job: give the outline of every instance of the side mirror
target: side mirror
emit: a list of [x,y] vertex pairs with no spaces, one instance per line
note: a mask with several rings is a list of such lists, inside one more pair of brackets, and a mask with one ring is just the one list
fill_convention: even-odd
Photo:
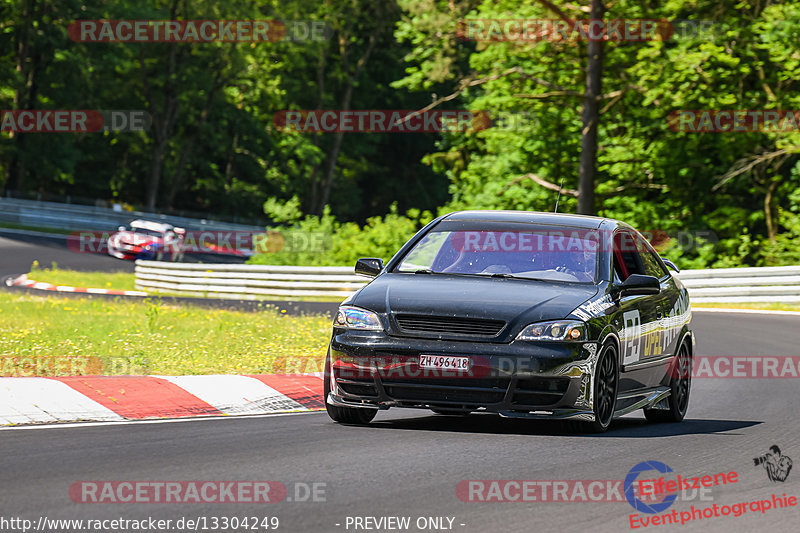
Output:
[[118,229],[119,233],[120,232],[126,231],[126,227],[124,226],[119,226]]
[[622,284],[617,287],[619,291],[619,296],[644,295],[654,295],[660,293],[660,285],[659,281],[656,277],[652,276],[637,274],[631,274]]
[[676,265],[671,261],[662,257],[661,259],[668,268],[676,272],[680,272],[680,271]]
[[382,271],[384,266],[381,258],[362,258],[357,260],[355,267],[355,273],[358,274],[370,277],[375,277]]

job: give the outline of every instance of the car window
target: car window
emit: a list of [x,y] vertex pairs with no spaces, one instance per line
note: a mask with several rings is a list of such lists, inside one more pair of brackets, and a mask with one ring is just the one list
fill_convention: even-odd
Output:
[[660,279],[667,273],[652,246],[641,236],[625,231],[621,231],[614,235],[614,274],[623,282],[630,274],[639,274],[653,276]]
[[643,274],[644,270],[641,264],[634,237],[628,232],[622,231],[614,234],[613,247],[613,257],[614,271],[620,281],[624,281],[632,274]]
[[638,235],[636,237],[637,247],[643,268],[644,274],[656,277],[660,279],[668,273],[662,265],[657,253],[647,241],[642,237]]

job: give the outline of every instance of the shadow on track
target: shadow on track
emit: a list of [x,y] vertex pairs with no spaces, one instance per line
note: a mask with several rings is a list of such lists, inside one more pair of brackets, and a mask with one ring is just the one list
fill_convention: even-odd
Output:
[[466,433],[555,436],[568,437],[619,438],[653,438],[686,435],[709,434],[733,434],[731,432],[761,424],[761,421],[745,421],[698,419],[687,419],[680,423],[652,424],[643,419],[629,419],[625,418],[614,421],[609,431],[603,434],[590,434],[571,429],[569,425],[562,421],[511,419],[506,419],[492,415],[474,414],[466,417],[434,415],[390,420],[375,420],[369,426],[370,428],[385,429]]

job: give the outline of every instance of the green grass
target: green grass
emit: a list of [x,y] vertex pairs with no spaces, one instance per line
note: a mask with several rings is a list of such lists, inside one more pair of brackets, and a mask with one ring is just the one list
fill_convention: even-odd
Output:
[[159,374],[163,375],[272,373],[321,371],[330,335],[330,318],[323,316],[287,316],[270,307],[257,312],[211,310],[193,306],[171,306],[147,299],[69,299],[0,292],[0,375],[137,374]]
[[126,272],[86,272],[63,269],[59,269],[55,264],[49,268],[42,268],[34,261],[29,274],[29,278],[36,281],[60,285],[89,288],[113,289],[118,290],[135,290],[135,274]]
[[740,303],[699,303],[692,306],[696,308],[701,308],[705,307],[712,308],[743,309],[766,310],[796,311],[800,311],[800,303],[758,303],[742,302]]

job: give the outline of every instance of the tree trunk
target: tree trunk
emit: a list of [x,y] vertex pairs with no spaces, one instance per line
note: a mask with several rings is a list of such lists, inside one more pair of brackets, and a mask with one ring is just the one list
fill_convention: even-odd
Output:
[[[329,155],[327,168],[323,178],[323,188],[321,200],[317,211],[319,216],[323,215],[324,207],[328,203],[338,159],[340,153],[344,135],[344,131],[339,131],[335,133],[334,141]],[[345,111],[349,110],[353,91],[354,80],[350,80],[345,90],[341,104],[341,111]]]
[[235,156],[238,148],[239,135],[237,131],[234,135],[230,149],[228,152],[227,157],[224,173],[225,182],[228,187],[232,187],[233,169],[233,161]]
[[763,208],[764,210],[765,218],[767,229],[767,234],[770,241],[775,242],[777,231],[773,215],[772,205],[775,191],[780,183],[779,178],[777,178],[772,180],[769,184],[765,195]]
[[[178,93],[176,77],[176,66],[178,62],[178,43],[171,43],[169,47],[166,78],[164,89],[164,101],[162,109],[157,109],[156,102],[150,86],[144,59],[144,47],[140,48],[140,72],[144,94],[148,103],[148,109],[151,115],[154,135],[150,175],[147,184],[145,210],[150,211],[155,211],[157,205],[158,193],[163,166],[164,153],[170,137],[172,128],[177,117],[178,109]],[[170,20],[176,20],[178,9],[178,0],[173,1],[170,11]]]
[[[578,214],[595,215],[595,183],[597,148],[598,124],[599,119],[598,100],[601,93],[603,40],[590,40],[588,44],[588,58],[586,84],[582,117],[581,148],[579,172],[578,197]],[[605,12],[605,8],[601,0],[592,0],[590,19],[603,19]]]
[[195,143],[201,131],[207,120],[212,108],[217,90],[221,88],[223,84],[221,76],[217,75],[213,86],[208,92],[205,106],[192,132],[188,136],[183,145],[176,170],[172,180],[165,205],[169,206],[173,205],[174,199],[182,184],[183,178],[187,164]]
[[[327,56],[330,48],[326,45],[322,45],[320,51],[316,72],[317,76],[318,97],[317,110],[319,111],[323,109],[325,92],[325,72],[327,64]],[[319,201],[319,191],[320,185],[318,175],[318,168],[316,165],[311,169],[309,178],[311,183],[310,197],[310,201],[307,206],[310,213],[315,211]],[[320,135],[314,135],[311,140],[312,146],[319,147]]]
[[[339,131],[336,135],[328,160],[326,172],[323,178],[323,188],[321,200],[317,212],[321,216],[325,207],[328,203],[343,139],[345,132]],[[345,111],[349,110],[354,86],[361,72],[365,66],[376,44],[377,38],[375,29],[369,38],[369,43],[366,50],[362,56],[358,61],[354,70],[347,76],[347,84],[341,100],[341,111]],[[340,36],[340,46],[343,64],[345,71],[349,71],[347,57],[347,40],[346,36]]]
[[147,191],[146,206],[146,210],[151,212],[155,211],[157,196],[158,186],[161,176],[164,148],[167,142],[160,140],[155,141],[151,155],[151,165]]

